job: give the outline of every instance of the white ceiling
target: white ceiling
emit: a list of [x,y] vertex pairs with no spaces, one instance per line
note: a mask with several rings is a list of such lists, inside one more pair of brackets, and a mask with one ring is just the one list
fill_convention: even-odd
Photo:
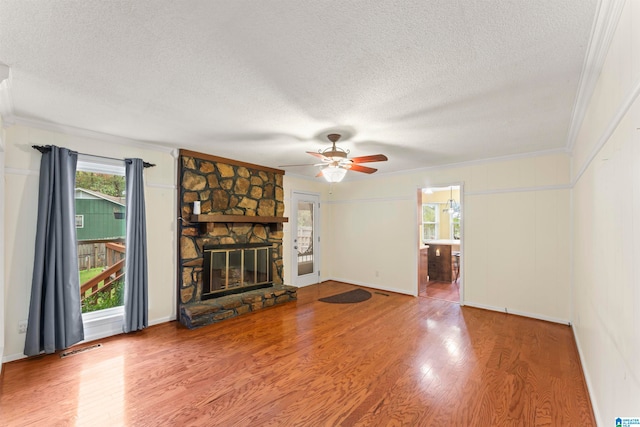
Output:
[[[11,67],[8,89],[12,105],[11,115],[175,147],[189,149],[273,167],[286,164],[313,163],[315,159],[304,153],[328,147],[324,135],[337,128],[350,138],[340,146],[351,150],[351,156],[385,153],[389,162],[368,164],[383,173],[541,151],[567,149],[572,115],[598,4],[598,0],[465,0],[451,1],[419,0],[375,1],[263,0],[207,1],[0,0],[0,61]],[[317,169],[286,166],[287,173],[314,176]]]

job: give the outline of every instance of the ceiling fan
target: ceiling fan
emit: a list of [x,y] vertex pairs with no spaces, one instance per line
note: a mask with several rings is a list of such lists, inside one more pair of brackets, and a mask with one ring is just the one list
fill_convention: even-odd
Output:
[[[314,164],[314,166],[321,166],[321,171],[315,176],[319,177],[322,176],[329,182],[340,182],[344,177],[348,170],[370,174],[375,173],[377,169],[360,165],[363,163],[386,161],[389,159],[384,155],[380,154],[348,158],[349,151],[336,146],[336,142],[341,138],[341,134],[331,133],[326,136],[332,143],[332,147],[316,152],[307,151],[307,153],[320,159],[321,163]],[[287,166],[303,166],[301,165],[284,165]]]

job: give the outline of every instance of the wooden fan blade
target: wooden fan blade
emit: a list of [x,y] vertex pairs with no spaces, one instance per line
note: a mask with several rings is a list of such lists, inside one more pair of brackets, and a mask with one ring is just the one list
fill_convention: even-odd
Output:
[[316,176],[317,177],[322,177],[323,175],[322,169]]
[[356,157],[349,159],[354,163],[363,163],[372,162],[387,161],[388,159],[385,155],[381,154],[375,154],[377,155],[372,155]]
[[353,163],[349,169],[349,170],[359,172],[368,173],[366,174],[371,174],[377,171],[377,169],[359,165],[354,164]]
[[307,151],[306,153],[321,159],[326,159],[326,155],[325,157],[323,154],[316,152],[311,152]]

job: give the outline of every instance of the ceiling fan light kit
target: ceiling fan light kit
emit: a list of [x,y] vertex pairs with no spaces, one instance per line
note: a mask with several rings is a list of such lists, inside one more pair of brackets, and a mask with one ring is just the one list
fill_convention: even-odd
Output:
[[336,166],[330,165],[321,170],[321,172],[326,181],[330,183],[336,183],[342,181],[346,174],[347,169]]
[[[321,167],[321,171],[317,176],[323,176],[329,183],[340,182],[344,178],[348,170],[364,173],[371,174],[377,171],[377,169],[359,165],[362,163],[385,161],[389,160],[385,155],[380,154],[356,157],[349,159],[348,157],[349,151],[336,146],[336,142],[341,138],[341,134],[331,133],[326,136],[332,143],[332,147],[316,152],[307,151],[307,153],[323,161],[315,165]],[[301,165],[288,165],[291,166],[303,166]]]
[[[309,151],[305,152],[321,160],[320,163],[313,164],[313,166],[320,166],[320,171],[315,177],[323,176],[329,183],[339,182],[343,180],[348,170],[369,174],[375,173],[377,169],[361,165],[363,163],[387,161],[388,159],[385,155],[379,154],[347,158],[350,151],[336,146],[336,142],[341,138],[341,135],[336,133],[327,134],[327,138],[331,141],[332,147],[315,152]],[[281,167],[311,166],[311,164],[294,164],[292,165],[281,165]]]

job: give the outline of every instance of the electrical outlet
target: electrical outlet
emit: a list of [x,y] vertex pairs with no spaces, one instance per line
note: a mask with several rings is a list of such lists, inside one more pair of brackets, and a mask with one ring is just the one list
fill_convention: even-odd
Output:
[[18,321],[18,331],[21,335],[22,334],[26,333],[28,324],[28,320]]

